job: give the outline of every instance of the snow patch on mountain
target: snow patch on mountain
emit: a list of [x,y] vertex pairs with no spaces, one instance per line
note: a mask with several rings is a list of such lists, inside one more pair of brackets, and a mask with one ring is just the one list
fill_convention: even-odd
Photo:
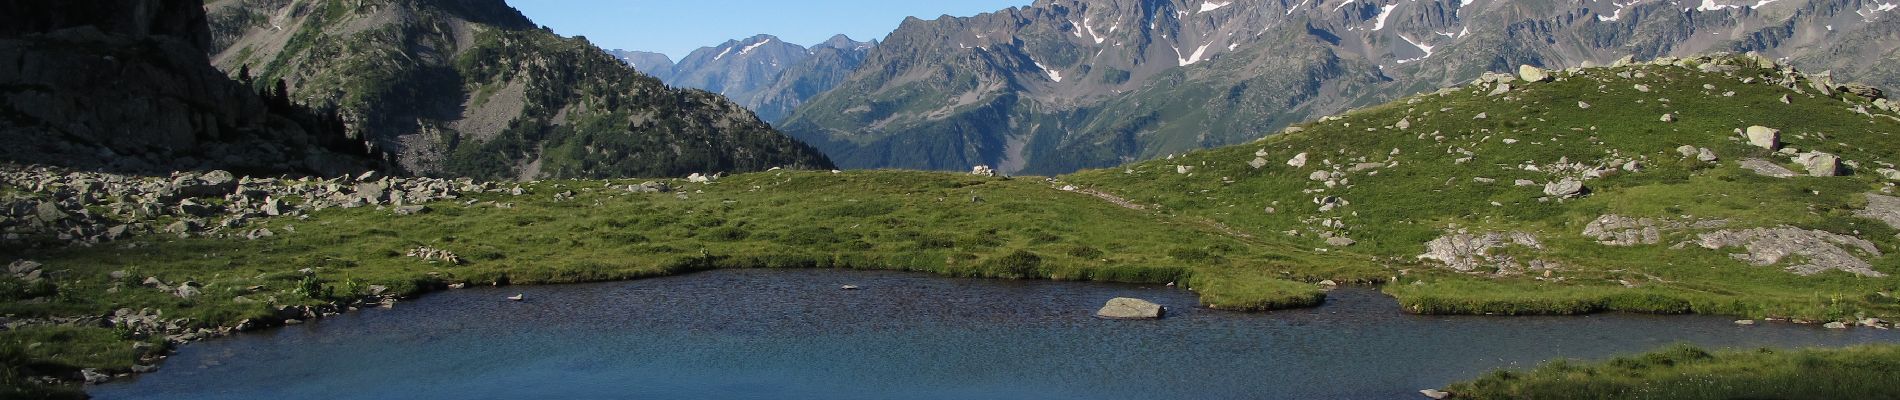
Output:
[[771,43],[774,39],[768,38],[756,43],[752,44],[745,47],[740,51],[740,55],[744,55],[749,53],[749,52],[767,44]]
[[1062,82],[1062,76],[1060,72],[1056,70],[1048,68],[1039,62],[1033,62],[1039,69],[1043,70],[1050,79],[1055,82]]
[[[1379,31],[1385,26],[1387,19],[1391,13],[1397,6],[1397,4],[1382,6],[1380,14],[1377,16],[1373,31]],[[1713,0],[1704,0],[1708,2]]]
[[1424,55],[1416,58],[1396,60],[1401,64],[1422,60],[1433,55],[1433,46],[1422,41],[1416,41],[1400,33],[1399,37],[1408,43],[1422,51]]
[[1224,1],[1220,2],[1208,1],[1201,4],[1198,12],[1207,12],[1216,10],[1231,4],[1231,1]]

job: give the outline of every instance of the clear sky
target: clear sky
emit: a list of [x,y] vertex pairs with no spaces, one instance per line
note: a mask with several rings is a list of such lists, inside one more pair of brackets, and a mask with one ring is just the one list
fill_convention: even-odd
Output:
[[758,34],[772,34],[794,44],[810,46],[841,32],[858,41],[881,40],[909,15],[931,20],[943,15],[966,16],[1030,4],[1031,0],[619,0],[507,0],[536,23],[549,27],[562,36],[584,36],[601,48],[652,51],[665,53],[677,61],[692,50]]

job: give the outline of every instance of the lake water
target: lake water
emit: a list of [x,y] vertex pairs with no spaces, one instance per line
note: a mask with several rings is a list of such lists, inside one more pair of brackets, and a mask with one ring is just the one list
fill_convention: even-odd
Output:
[[[96,398],[263,399],[407,398],[411,399],[532,398],[751,399],[1027,399],[1420,398],[1416,390],[1437,387],[1500,367],[1526,367],[1558,357],[1597,359],[1652,350],[1681,341],[1711,347],[1838,346],[1871,342],[1900,342],[1900,332],[1869,329],[1832,330],[1781,323],[1739,326],[1724,317],[1615,314],[1569,317],[1422,316],[1403,314],[1391,298],[1363,288],[1334,291],[1322,307],[1258,314],[1197,309],[1192,292],[1152,286],[1063,282],[954,279],[908,273],[819,270],[728,270],[626,282],[471,289],[431,294],[390,308],[365,310],[300,325],[185,345],[156,373],[89,388]],[[1091,312],[1117,295],[1145,298],[1171,307],[1167,319],[1145,321],[1099,320]],[[526,293],[527,302],[504,300],[515,293]],[[842,284],[860,285],[863,290],[839,290]]]

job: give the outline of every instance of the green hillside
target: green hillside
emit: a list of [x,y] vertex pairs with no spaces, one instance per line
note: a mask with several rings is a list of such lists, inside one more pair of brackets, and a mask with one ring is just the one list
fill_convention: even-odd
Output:
[[[1373,257],[1400,279],[1383,287],[1412,311],[1426,313],[1574,313],[1615,310],[1846,319],[1862,314],[1893,315],[1899,310],[1895,226],[1862,214],[1894,211],[1889,203],[1869,205],[1870,196],[1892,195],[1891,157],[1900,153],[1900,120],[1860,96],[1829,89],[1835,96],[1822,95],[1805,75],[1761,66],[1749,56],[1555,72],[1552,82],[1483,83],[1419,96],[1302,125],[1256,143],[1198,152],[1109,169],[1082,172],[1065,178],[1086,187],[1100,188],[1175,215],[1215,220],[1244,233]],[[1812,177],[1789,155],[1750,145],[1740,130],[1756,125],[1778,129],[1789,153],[1819,151],[1839,156],[1845,176]],[[1771,254],[1776,246],[1799,248],[1779,261],[1758,266],[1736,259],[1751,245]],[[1633,245],[1606,245],[1584,232],[1602,217],[1601,231],[1635,230]],[[1741,167],[1743,159],[1801,171],[1798,177],[1770,177]],[[1585,193],[1572,199],[1546,194],[1546,185],[1565,180],[1581,181]],[[1782,234],[1759,243],[1710,249],[1701,244],[1763,233]],[[1435,239],[1449,246],[1438,257],[1464,260],[1459,267],[1421,257]],[[1350,238],[1351,246],[1328,246],[1331,236]],[[1797,274],[1788,269],[1803,265],[1828,271]],[[1287,163],[1301,153],[1308,160],[1298,168]],[[1718,160],[1698,160],[1704,147]],[[1645,241],[1641,218],[1654,228]],[[1687,157],[1677,151],[1684,145],[1695,147]]]

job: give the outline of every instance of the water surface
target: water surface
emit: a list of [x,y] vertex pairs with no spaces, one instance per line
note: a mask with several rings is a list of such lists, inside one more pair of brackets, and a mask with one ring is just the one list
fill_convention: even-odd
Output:
[[[1192,292],[1149,286],[1063,282],[954,279],[907,273],[821,270],[727,270],[636,281],[573,285],[468,289],[433,294],[386,309],[365,310],[301,325],[184,345],[157,373],[90,388],[97,398],[258,399],[410,398],[414,399],[527,398],[854,399],[1025,399],[1418,398],[1417,389],[1434,388],[1499,367],[1527,367],[1557,357],[1600,359],[1685,342],[1711,347],[1838,346],[1871,342],[1900,342],[1900,332],[1868,329],[1836,330],[1777,323],[1741,327],[1722,317],[1609,314],[1573,317],[1420,316],[1401,313],[1393,299],[1363,288],[1335,291],[1321,308],[1244,314],[1195,308]],[[1091,317],[1092,310],[1117,295],[1145,298],[1170,307],[1168,319],[1112,322]],[[503,299],[518,292],[529,298],[521,303]],[[838,290],[845,283],[864,290]]]

